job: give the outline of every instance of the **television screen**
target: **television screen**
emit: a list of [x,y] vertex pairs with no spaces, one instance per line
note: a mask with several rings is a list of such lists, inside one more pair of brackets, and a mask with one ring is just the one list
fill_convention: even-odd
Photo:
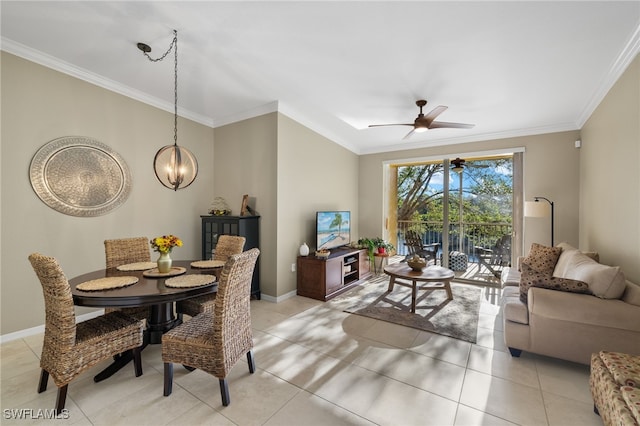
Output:
[[316,222],[317,250],[334,248],[346,245],[350,243],[350,211],[323,211],[317,213]]

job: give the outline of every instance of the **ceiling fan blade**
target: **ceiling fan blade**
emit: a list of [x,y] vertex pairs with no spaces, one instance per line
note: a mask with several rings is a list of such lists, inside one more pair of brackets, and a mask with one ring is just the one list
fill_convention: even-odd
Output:
[[449,107],[440,105],[441,106],[438,106],[432,110],[427,114],[424,117],[425,120],[430,123],[439,115],[445,111],[445,110]]
[[384,124],[370,125],[367,127],[375,127],[394,126],[414,126],[414,123],[397,123],[393,124]]
[[472,124],[456,123],[448,122],[434,121],[430,124],[429,128],[431,129],[438,128],[458,128],[469,129],[474,127],[476,125]]
[[410,138],[411,136],[415,131],[415,129],[413,129],[403,137],[402,140],[406,140]]

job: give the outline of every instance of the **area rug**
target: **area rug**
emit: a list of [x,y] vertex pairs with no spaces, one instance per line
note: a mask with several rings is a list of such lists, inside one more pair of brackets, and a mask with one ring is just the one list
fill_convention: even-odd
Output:
[[476,339],[481,296],[481,289],[470,285],[451,283],[453,300],[447,300],[446,290],[418,290],[416,304],[416,313],[410,313],[411,295],[411,289],[403,286],[396,285],[391,293],[388,293],[388,276],[384,275],[372,279],[327,302],[337,309],[354,314],[377,319],[447,336],[466,341],[476,344]]

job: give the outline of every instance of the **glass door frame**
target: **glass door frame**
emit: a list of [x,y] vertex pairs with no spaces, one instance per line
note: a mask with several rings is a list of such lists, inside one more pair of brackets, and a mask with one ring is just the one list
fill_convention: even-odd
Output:
[[[522,248],[523,240],[522,236],[523,224],[523,161],[524,147],[508,149],[448,154],[426,157],[391,160],[383,161],[383,216],[385,237],[398,247],[397,234],[397,171],[398,167],[427,163],[443,162],[443,178],[445,183],[443,187],[443,226],[442,233],[448,237],[442,239],[442,253],[449,253],[450,249],[448,235],[450,231],[449,208],[449,179],[451,174],[450,159],[457,158],[472,158],[495,157],[507,155],[512,155],[513,162],[512,175],[512,236],[511,264],[515,265],[516,259],[521,256],[523,252]],[[441,262],[443,267],[448,267],[448,256],[442,256]]]

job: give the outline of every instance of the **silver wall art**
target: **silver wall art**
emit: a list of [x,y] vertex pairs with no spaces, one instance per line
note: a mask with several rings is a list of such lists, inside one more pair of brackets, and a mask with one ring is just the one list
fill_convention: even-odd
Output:
[[40,148],[33,157],[30,166],[30,181],[35,192],[44,203],[58,212],[73,216],[89,217],[104,215],[118,207],[126,201],[131,189],[131,178],[129,170],[122,157],[105,144],[87,137],[69,136],[52,140]]

